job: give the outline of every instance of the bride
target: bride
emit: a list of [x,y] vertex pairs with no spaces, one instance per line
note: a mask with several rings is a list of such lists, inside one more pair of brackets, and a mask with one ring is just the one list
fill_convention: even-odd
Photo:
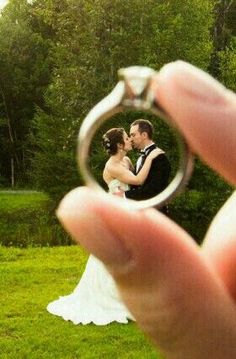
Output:
[[[120,297],[114,281],[102,262],[92,255],[90,255],[84,272],[78,284],[72,293],[68,295],[59,297],[60,298],[48,304],[47,309],[50,313],[61,317],[65,320],[69,320],[76,324],[86,324],[93,323],[97,325],[106,325],[114,321],[121,323],[128,323],[128,320],[135,320],[123,303]],[[129,188],[128,184],[140,185],[145,181],[151,166],[152,161],[160,153],[159,149],[154,150],[148,155],[140,172],[136,175],[132,174],[133,166],[130,159],[125,155],[132,149],[131,140],[123,128],[113,128],[106,132],[103,137],[103,145],[110,157],[106,163],[103,173],[103,177],[111,194],[125,197],[125,191]]]
[[146,158],[144,163],[141,169],[136,176],[133,172],[134,170],[131,160],[126,155],[132,148],[131,140],[123,128],[113,128],[106,132],[103,137],[103,145],[110,157],[106,163],[103,173],[103,179],[107,184],[110,193],[115,194],[122,196],[125,196],[125,191],[129,190],[129,185],[139,185],[143,184],[147,177],[152,164],[152,160],[157,157],[160,153],[164,153],[161,149],[157,148],[150,152]]

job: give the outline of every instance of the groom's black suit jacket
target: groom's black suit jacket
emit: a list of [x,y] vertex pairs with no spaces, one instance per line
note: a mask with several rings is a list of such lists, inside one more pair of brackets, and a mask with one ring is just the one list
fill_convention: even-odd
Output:
[[[149,173],[144,183],[138,186],[134,185],[131,186],[130,190],[126,191],[126,197],[130,199],[139,200],[145,200],[155,196],[164,190],[167,186],[169,182],[170,172],[170,164],[168,159],[165,153],[160,153],[157,157],[153,159]],[[146,149],[144,159],[142,164],[144,163],[145,159],[150,152],[158,146],[154,144]],[[142,165],[141,166],[136,174],[139,172],[142,167]]]

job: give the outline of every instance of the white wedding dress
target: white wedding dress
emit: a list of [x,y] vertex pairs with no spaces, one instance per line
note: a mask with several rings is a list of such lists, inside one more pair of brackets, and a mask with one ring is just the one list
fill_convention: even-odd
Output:
[[[90,255],[84,272],[79,283],[70,295],[60,297],[56,300],[48,304],[47,309],[50,313],[61,317],[66,320],[70,320],[75,324],[86,324],[93,323],[97,325],[106,325],[112,322],[127,323],[129,319],[134,321],[134,319],[122,301],[119,294],[114,281],[112,277],[105,267],[102,262],[92,255]],[[112,180],[109,185],[109,192],[113,194],[117,192],[121,189],[124,190],[128,189],[127,185],[121,183],[117,180]]]

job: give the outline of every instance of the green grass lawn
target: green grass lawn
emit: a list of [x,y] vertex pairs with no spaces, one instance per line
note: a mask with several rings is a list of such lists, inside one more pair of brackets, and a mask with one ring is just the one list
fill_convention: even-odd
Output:
[[92,358],[161,358],[133,322],[126,325],[112,323],[106,326],[96,326],[91,324],[85,326],[73,324],[50,314],[46,310],[47,304],[61,295],[69,294],[78,282],[83,271],[88,256],[79,246],[68,246],[66,247],[57,247],[29,248],[25,249],[0,247],[0,300],[1,304],[0,317],[0,358],[24,358],[28,359],[45,358],[57,359]]
[[30,208],[37,209],[41,208],[43,203],[48,201],[48,197],[45,193],[41,192],[33,191],[20,191],[7,190],[3,191],[0,191],[0,211],[5,211],[5,212],[9,211],[18,210],[24,208]]

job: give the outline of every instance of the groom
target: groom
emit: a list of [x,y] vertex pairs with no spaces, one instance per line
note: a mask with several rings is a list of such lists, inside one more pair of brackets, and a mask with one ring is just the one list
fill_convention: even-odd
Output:
[[[153,161],[147,178],[143,184],[139,186],[131,186],[130,190],[126,192],[126,197],[130,199],[139,200],[145,200],[155,196],[164,190],[167,186],[169,182],[170,170],[170,164],[163,150]],[[143,165],[147,156],[153,149],[157,148],[156,144],[153,141],[153,125],[147,120],[141,119],[137,119],[131,124],[130,129],[130,136],[133,148],[141,150],[141,154],[137,161],[135,168],[135,175],[139,172]]]

